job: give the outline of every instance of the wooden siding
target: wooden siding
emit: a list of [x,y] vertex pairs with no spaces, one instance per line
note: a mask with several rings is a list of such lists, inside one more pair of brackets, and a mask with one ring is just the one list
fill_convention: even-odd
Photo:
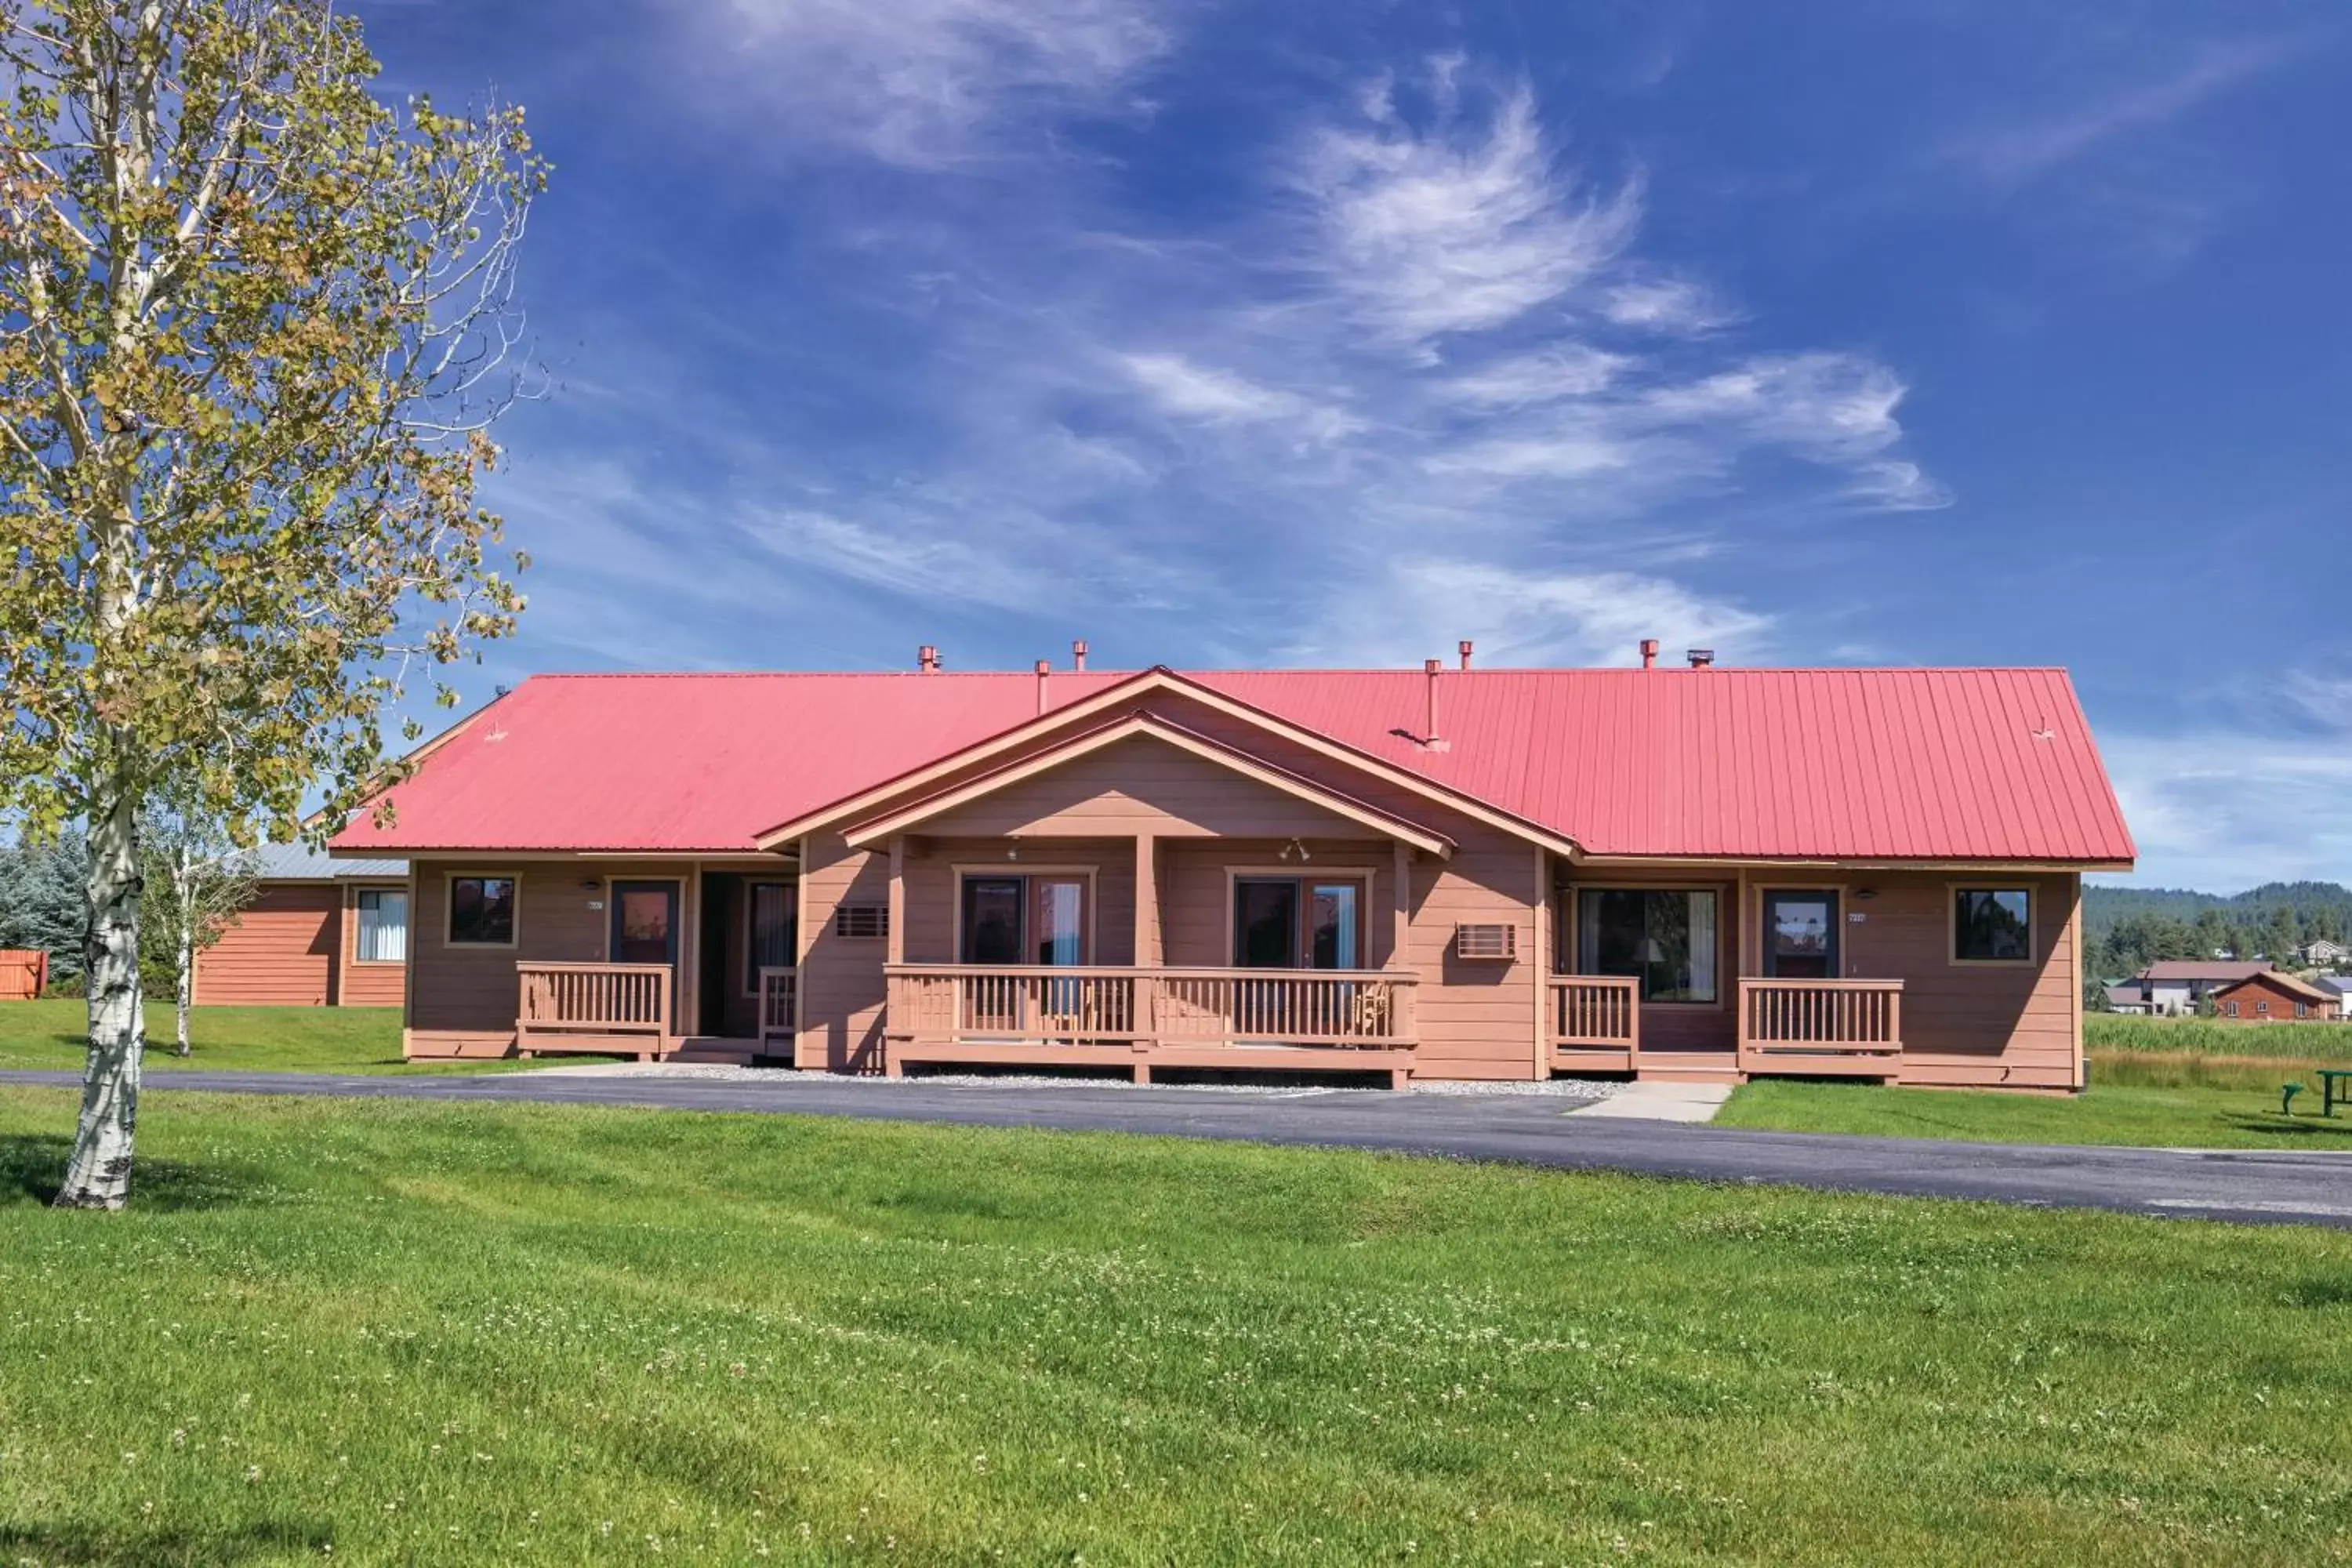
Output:
[[[2212,993],[2215,1015],[2220,1021],[2233,1023],[2307,1022],[2334,1020],[2338,1015],[2334,999],[2322,1000],[2291,988],[2275,971],[2253,975]],[[2307,1010],[2299,1019],[2295,1010],[2299,1005]],[[2231,1016],[2230,1004],[2238,1004],[2238,1014]],[[2267,1003],[2267,1011],[2257,1012],[2258,1005]]]
[[887,904],[888,898],[888,856],[850,849],[838,834],[814,835],[802,841],[800,943],[800,1026],[796,1036],[795,1065],[803,1068],[871,1072],[882,1070],[881,1031],[888,941],[877,938],[845,938],[834,932],[834,912],[845,902]]
[[[405,983],[405,963],[362,963],[357,957],[359,894],[364,890],[405,891],[405,882],[352,883],[343,888],[341,904],[340,982],[334,1001],[342,1005],[394,1006],[402,1005]],[[413,922],[408,940],[413,943],[415,937]]]
[[1038,775],[1019,781],[920,824],[923,834],[961,837],[1037,835],[1133,838],[1138,833],[1160,837],[1309,837],[1386,840],[1369,826],[1161,741],[1139,735],[1085,754]]
[[[476,1054],[495,1040],[512,1044],[520,962],[596,963],[609,957],[610,885],[614,879],[674,881],[680,887],[677,1016],[686,1033],[702,1032],[698,1005],[700,865],[692,862],[604,860],[502,862],[494,857],[476,855],[460,859],[422,859],[413,862],[407,1026],[412,1034],[411,1054]],[[518,880],[516,941],[512,946],[451,945],[446,940],[448,887],[452,874],[510,875]],[[795,873],[789,859],[713,862],[707,868],[792,880]]]
[[334,1000],[341,971],[341,889],[329,882],[289,882],[263,884],[254,902],[226,926],[214,944],[197,954],[194,998],[199,1005],[324,1005]]
[[927,837],[910,842],[905,868],[905,963],[959,963],[955,933],[960,893],[958,867],[978,874],[1015,876],[1072,870],[1092,872],[1091,942],[1084,962],[1097,966],[1135,964],[1135,867],[1132,839],[1055,839],[1049,843],[1024,840],[1018,861],[1007,860],[1003,839],[936,838]]

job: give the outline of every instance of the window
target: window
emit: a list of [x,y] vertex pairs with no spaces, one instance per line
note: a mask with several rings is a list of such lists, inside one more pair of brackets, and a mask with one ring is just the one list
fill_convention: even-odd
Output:
[[961,879],[961,963],[981,964],[1079,965],[1087,962],[1088,879],[1076,874],[1019,876],[971,875]]
[[2298,1001],[2295,1005],[2295,1017],[2300,1018],[2307,1018],[2309,1015],[2309,1004]]
[[1584,889],[1578,893],[1578,972],[1586,974],[1637,977],[1643,1001],[1710,1004],[1717,1000],[1717,897],[1714,890]]
[[757,994],[762,968],[790,968],[797,963],[797,888],[790,883],[753,882],[747,887],[747,945],[744,973],[746,994]]
[[1233,962],[1238,967],[1355,970],[1364,966],[1363,908],[1367,900],[1364,881],[1251,876],[1234,879]]
[[2239,1005],[2235,1000],[2226,1003],[2226,1016],[2235,1017],[2239,1016]]
[[2255,1005],[2256,1015],[2267,1015],[2269,1008],[2267,1000],[2258,1000]]
[[835,909],[833,922],[834,934],[841,939],[878,940],[887,938],[888,931],[888,909],[887,904],[842,904]]
[[1955,893],[1952,953],[1955,962],[2029,963],[2032,957],[2031,892],[2023,889],[1959,889]]
[[509,877],[461,876],[450,879],[450,901],[447,942],[453,945],[512,945],[515,940],[515,879]]
[[357,922],[354,954],[355,962],[395,963],[404,962],[407,917],[407,895],[404,889],[362,889],[356,893]]

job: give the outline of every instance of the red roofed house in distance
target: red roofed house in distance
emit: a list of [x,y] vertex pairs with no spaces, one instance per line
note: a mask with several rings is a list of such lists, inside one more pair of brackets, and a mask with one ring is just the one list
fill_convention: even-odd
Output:
[[784,1061],[813,1070],[895,1073],[912,1064],[1089,1065],[1134,1075],[1209,1068],[1370,1072],[1391,1079],[1539,1078],[1561,1071],[1725,1080],[1766,1074],[1841,1075],[1907,1083],[2068,1089],[2082,1083],[2081,874],[2130,867],[2136,852],[2069,679],[2058,668],[1732,669],[1695,650],[1686,666],[1587,669],[1475,668],[1467,643],[1457,664],[1405,670],[1103,671],[1075,668],[950,674],[929,647],[908,673],[553,675],[532,678],[423,747],[385,826],[361,814],[333,842],[335,855],[408,862],[404,1049],[414,1058],[567,1050]]

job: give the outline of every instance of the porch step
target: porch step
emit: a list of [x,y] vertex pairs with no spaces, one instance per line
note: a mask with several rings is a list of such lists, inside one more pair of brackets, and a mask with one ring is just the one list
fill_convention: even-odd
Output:
[[679,1063],[749,1066],[780,1059],[761,1050],[760,1042],[754,1039],[714,1037],[685,1037],[677,1041],[666,1059]]

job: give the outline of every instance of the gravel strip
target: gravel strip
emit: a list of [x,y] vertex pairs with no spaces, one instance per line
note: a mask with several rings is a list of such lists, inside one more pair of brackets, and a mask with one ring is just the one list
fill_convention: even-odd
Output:
[[[645,1063],[618,1060],[523,1070],[522,1077],[614,1077],[753,1082],[780,1086],[832,1081],[829,1075],[802,1075],[793,1069],[717,1063]],[[1549,1080],[1429,1081],[1413,1083],[1411,1093],[1447,1096],[1535,1096],[1582,1102],[1604,1100],[1624,1087],[1614,1082],[1557,1078]],[[866,1078],[857,1081],[879,1085],[940,1086],[1025,1089],[1135,1088],[1128,1079],[1110,1076],[923,1072],[898,1079]],[[1355,1086],[1267,1081],[1154,1082],[1153,1089],[1276,1098],[1391,1093],[1384,1084]]]

